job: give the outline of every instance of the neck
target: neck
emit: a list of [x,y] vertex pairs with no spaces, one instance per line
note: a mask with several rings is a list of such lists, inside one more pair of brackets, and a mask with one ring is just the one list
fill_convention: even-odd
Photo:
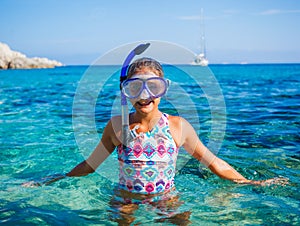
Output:
[[139,124],[140,128],[141,131],[143,132],[151,130],[158,121],[161,118],[162,114],[158,109],[157,111],[145,114],[138,112],[133,113],[131,117],[130,118],[130,124],[135,125]]

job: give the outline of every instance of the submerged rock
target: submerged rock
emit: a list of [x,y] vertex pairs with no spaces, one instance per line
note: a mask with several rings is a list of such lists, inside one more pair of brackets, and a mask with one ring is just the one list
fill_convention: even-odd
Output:
[[50,60],[46,58],[32,57],[34,58],[28,58],[23,54],[19,52],[11,50],[9,46],[6,44],[0,42],[0,69],[20,69],[41,68],[51,68],[59,66],[63,66],[63,64],[59,62],[54,60]]

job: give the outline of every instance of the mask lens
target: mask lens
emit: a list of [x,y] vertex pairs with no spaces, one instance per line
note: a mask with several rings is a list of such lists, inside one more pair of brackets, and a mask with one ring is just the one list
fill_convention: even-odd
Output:
[[134,98],[138,96],[139,96],[143,89],[143,81],[138,79],[129,79],[125,81],[124,81],[122,85],[122,90],[125,95],[126,96],[130,98]]
[[160,97],[164,95],[167,89],[167,83],[164,79],[160,78],[151,78],[147,80],[146,83],[147,90],[150,92],[151,96],[156,97]]

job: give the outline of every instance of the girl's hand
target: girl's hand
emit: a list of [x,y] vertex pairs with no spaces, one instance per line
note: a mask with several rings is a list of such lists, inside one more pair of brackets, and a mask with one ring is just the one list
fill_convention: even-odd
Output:
[[58,180],[62,179],[66,177],[66,174],[56,174],[54,175],[45,177],[38,181],[30,181],[22,184],[23,187],[38,187],[44,185],[48,185]]
[[288,183],[289,179],[287,178],[281,177],[278,177],[274,178],[261,181],[259,182],[261,182],[260,185],[265,186],[275,185],[279,185],[284,186],[288,184],[289,182]]
[[23,183],[22,184],[21,186],[24,187],[37,187],[42,186],[42,184],[38,182],[34,181],[31,181]]
[[234,182],[241,184],[246,184],[259,185],[263,186],[278,185],[284,186],[288,184],[289,179],[288,178],[280,177],[276,177],[274,178],[260,181],[250,180],[234,180]]

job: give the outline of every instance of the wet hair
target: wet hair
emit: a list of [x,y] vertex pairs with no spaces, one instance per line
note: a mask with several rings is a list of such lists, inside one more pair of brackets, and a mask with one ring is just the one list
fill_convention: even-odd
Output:
[[164,77],[164,73],[161,64],[157,61],[151,58],[145,57],[135,60],[130,66],[129,66],[127,74],[127,78],[129,78],[135,74],[139,71],[145,68],[149,69],[149,70],[155,74],[160,77]]

